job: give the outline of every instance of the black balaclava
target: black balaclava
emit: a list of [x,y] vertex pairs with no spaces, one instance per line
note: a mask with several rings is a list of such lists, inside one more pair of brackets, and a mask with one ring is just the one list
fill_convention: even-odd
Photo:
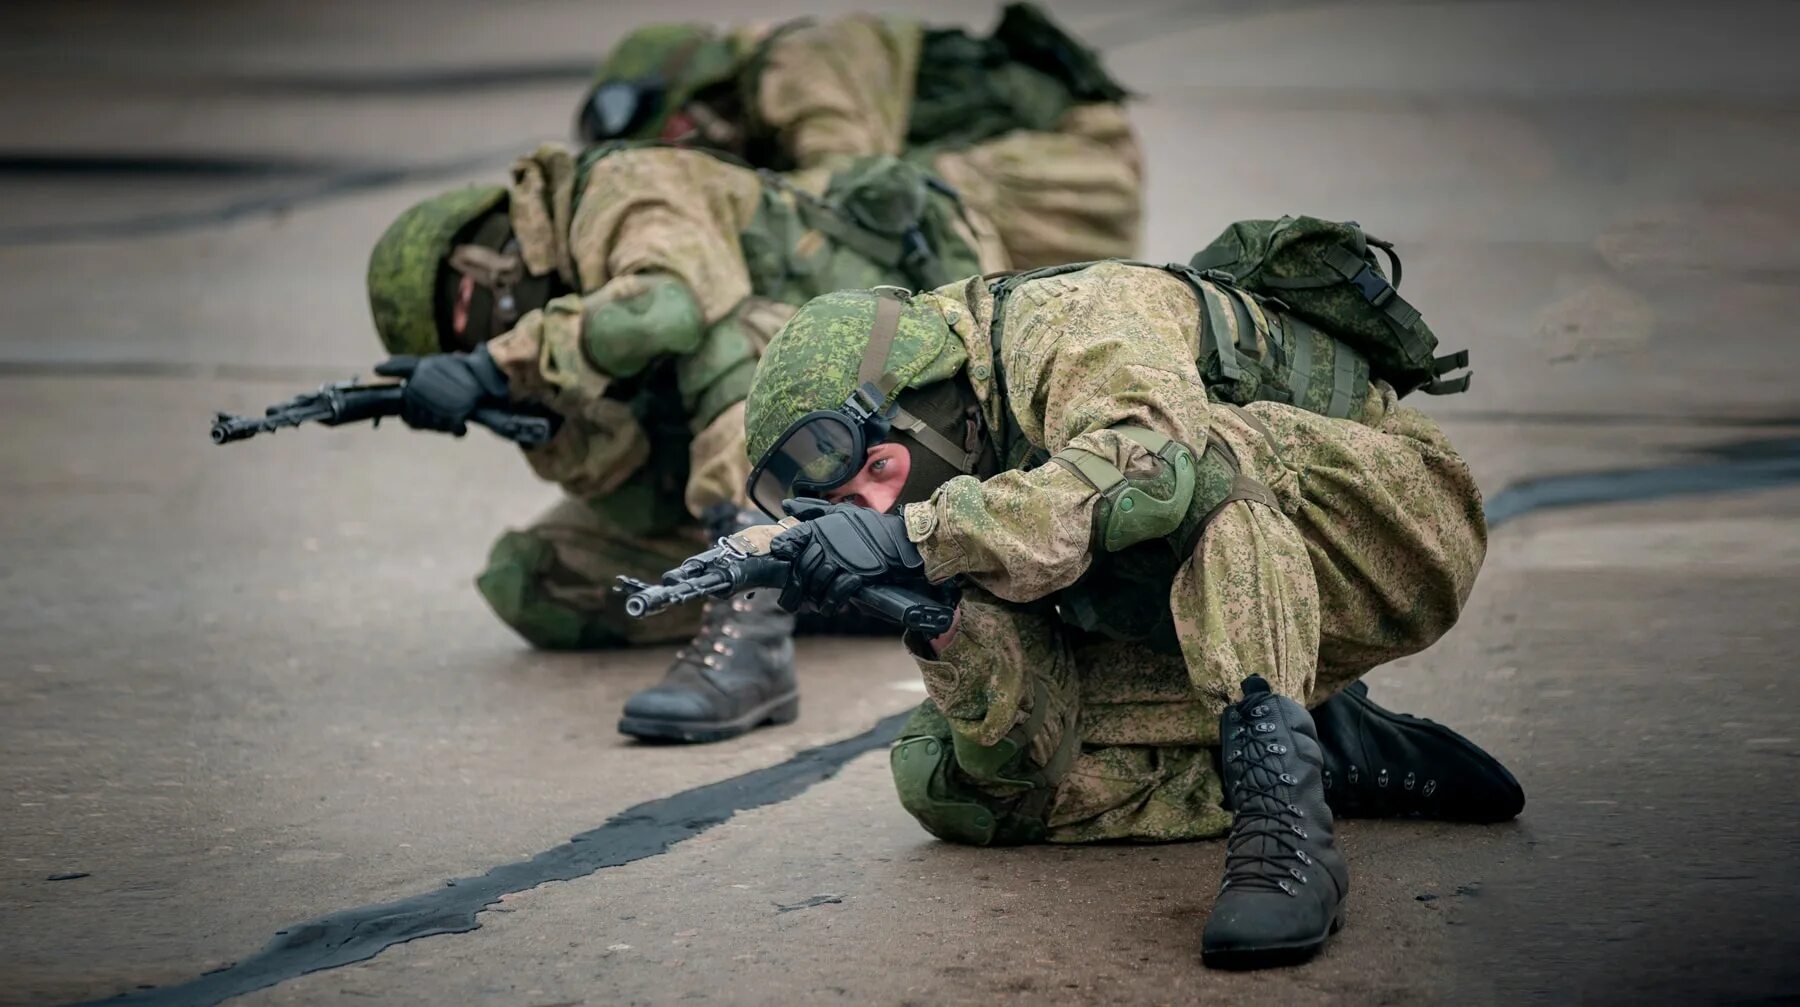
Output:
[[[933,383],[922,388],[905,390],[897,396],[895,403],[952,443],[977,456],[974,466],[977,475],[989,468],[992,455],[982,430],[978,405],[971,388],[959,377]],[[909,474],[894,505],[896,511],[904,505],[927,500],[938,487],[958,475],[966,474],[963,468],[900,428],[894,428],[886,441],[905,447],[911,456]]]
[[[556,276],[530,276],[520,256],[508,213],[504,206],[473,221],[452,245],[452,251],[439,272],[437,307],[441,349],[448,351],[469,351],[510,329],[520,316],[543,305],[556,294]],[[464,275],[474,275],[476,282],[469,302],[467,327],[459,337],[452,334],[453,309],[459,297],[460,282]]]

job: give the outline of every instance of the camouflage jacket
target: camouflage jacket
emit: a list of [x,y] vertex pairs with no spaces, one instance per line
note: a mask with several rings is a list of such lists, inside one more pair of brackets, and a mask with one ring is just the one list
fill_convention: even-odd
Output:
[[[994,37],[976,38],[957,28],[928,28],[914,19],[865,14],[782,25],[755,41],[752,32],[739,32],[738,47],[752,53],[740,85],[750,112],[751,148],[759,150],[759,163],[813,167],[850,157],[884,154],[927,157],[937,151],[962,148],[1016,130],[1050,130],[1084,110],[1110,109],[1122,125],[1118,101],[1126,95],[1090,52],[1028,4],[1004,12]],[[1038,68],[1059,61],[1060,74]]]
[[[1150,476],[1157,468],[1147,449],[1113,428],[1124,425],[1148,428],[1198,448],[1214,433],[1234,451],[1244,473],[1281,495],[1294,493],[1296,478],[1264,437],[1235,412],[1210,403],[1199,372],[1203,315],[1187,282],[1161,269],[1106,261],[1085,269],[1022,283],[1007,302],[1000,353],[1006,388],[997,389],[990,335],[994,297],[980,277],[946,286],[919,298],[936,305],[969,354],[967,373],[991,431],[1005,430],[1008,408],[1026,445],[1054,453],[1074,445],[1100,456],[1131,477]],[[909,536],[920,548],[932,581],[963,575],[1002,599],[1020,603],[1040,599],[1073,585],[1093,564],[1096,488],[1059,464],[1026,469],[1015,467],[983,481],[966,475],[946,482],[926,501],[903,508]]]
[[[691,511],[740,496],[748,470],[743,443],[742,402],[761,349],[796,305],[825,290],[910,281],[893,267],[817,228],[819,214],[803,212],[810,196],[826,195],[863,165],[799,172],[777,178],[696,150],[657,146],[626,147],[583,162],[565,147],[547,144],[512,168],[509,207],[523,260],[534,275],[554,271],[577,293],[556,298],[489,344],[518,397],[549,405],[567,419],[556,439],[526,454],[538,474],[587,499],[611,492],[669,445],[644,430],[647,412],[685,421],[692,438],[684,500]],[[619,355],[668,364],[649,376],[615,374],[596,364],[583,322],[605,305],[638,297],[653,275],[676,278],[698,304],[704,334],[697,345],[660,346],[652,332],[643,346],[613,347]],[[984,223],[933,195],[939,252],[946,267],[958,270],[1005,268],[1005,255]]]

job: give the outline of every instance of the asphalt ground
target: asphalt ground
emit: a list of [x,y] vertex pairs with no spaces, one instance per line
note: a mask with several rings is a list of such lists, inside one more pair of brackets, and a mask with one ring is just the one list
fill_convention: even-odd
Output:
[[[1141,100],[1134,111],[1150,159],[1148,258],[1181,259],[1233,219],[1294,211],[1357,219],[1401,245],[1408,293],[1449,345],[1475,352],[1475,390],[1429,403],[1473,465],[1501,523],[1465,619],[1440,645],[1369,676],[1380,702],[1450,723],[1507,760],[1530,794],[1520,822],[1489,828],[1357,821],[1343,830],[1354,873],[1350,925],[1312,965],[1246,976],[1203,971],[1197,943],[1223,857],[1219,844],[967,850],[932,841],[894,803],[876,728],[922,696],[911,662],[879,640],[803,640],[799,722],[707,748],[638,747],[613,732],[622,699],[658,677],[673,648],[600,656],[534,654],[491,618],[469,584],[492,538],[555,500],[505,445],[480,433],[458,442],[403,430],[305,430],[220,450],[201,433],[213,409],[246,411],[377,359],[359,286],[367,247],[395,212],[438,187],[499,174],[511,153],[565,133],[585,62],[630,25],[654,19],[746,17],[725,3],[552,3],[505,5],[21,4],[10,10],[0,58],[0,590],[0,1003],[58,1003],[135,992],[151,1003],[322,1002],[549,1004],[593,1003],[1778,1002],[1800,983],[1796,690],[1800,413],[1794,321],[1800,302],[1800,70],[1787,53],[1800,13],[1784,3],[1055,4],[1055,13],[1096,41]],[[941,2],[914,9],[937,22],[988,16]],[[847,9],[848,5],[759,5],[768,18]]]

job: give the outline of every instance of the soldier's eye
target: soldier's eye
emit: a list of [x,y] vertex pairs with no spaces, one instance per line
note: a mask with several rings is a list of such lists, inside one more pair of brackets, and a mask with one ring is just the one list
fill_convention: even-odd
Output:
[[871,466],[871,473],[879,473],[885,470],[888,463],[888,459],[882,458],[874,461]]

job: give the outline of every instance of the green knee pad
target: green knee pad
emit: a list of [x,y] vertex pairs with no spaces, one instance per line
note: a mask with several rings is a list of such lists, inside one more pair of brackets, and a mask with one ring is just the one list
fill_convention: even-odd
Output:
[[526,532],[514,532],[503,534],[492,547],[486,569],[476,577],[476,587],[498,616],[536,648],[556,650],[598,649],[622,646],[629,642],[601,613],[580,610],[550,597],[541,587],[542,579],[558,565],[551,544]]
[[912,715],[890,753],[890,764],[901,804],[928,832],[946,841],[982,846],[1013,845],[1041,841],[1046,831],[1042,820],[1014,812],[1014,807],[1024,802],[1022,798],[999,798],[983,792],[962,780],[957,772],[956,748],[949,724],[929,700]]

